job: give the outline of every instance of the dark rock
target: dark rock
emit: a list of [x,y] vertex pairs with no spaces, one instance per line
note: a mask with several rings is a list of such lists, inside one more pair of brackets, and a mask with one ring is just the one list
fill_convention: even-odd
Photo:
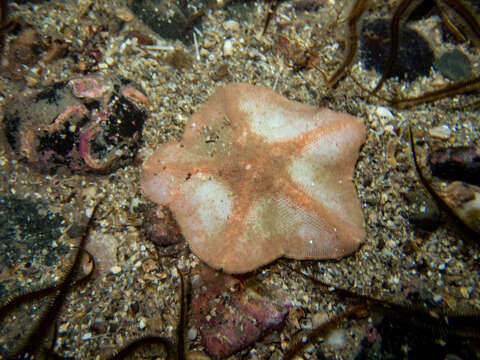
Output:
[[475,185],[480,186],[480,147],[471,146],[463,147],[459,147],[439,148],[430,153],[428,159],[428,163],[433,175],[446,179],[462,181]]
[[107,331],[108,327],[104,320],[95,320],[92,325],[91,328],[92,331],[96,334],[105,334]]
[[132,162],[141,141],[141,133],[147,114],[148,100],[138,87],[128,80],[117,78],[103,78],[96,75],[57,83],[35,91],[28,90],[18,94],[6,104],[4,121],[7,140],[15,151],[32,166],[47,172],[53,172],[60,167],[67,166],[72,172],[85,173],[89,172],[100,173],[107,173]]
[[154,205],[147,213],[143,225],[147,239],[160,246],[166,246],[176,244],[184,240],[179,228],[170,211],[166,207],[160,208]]
[[[391,71],[387,74],[387,78],[397,77],[411,81],[420,76],[427,76],[434,61],[434,56],[428,42],[416,31],[404,25],[400,30],[400,44],[397,56],[392,67]],[[374,69],[380,74],[384,73],[391,50],[391,46],[390,25],[388,21],[381,19],[363,23],[360,41],[360,56],[367,69]]]
[[289,304],[285,297],[277,290],[264,288],[256,279],[250,278],[243,282],[231,276],[213,270],[204,266],[199,278],[193,284],[196,290],[196,295],[193,302],[192,309],[196,326],[200,333],[203,344],[210,355],[223,357],[228,356],[254,343],[267,332],[281,324],[288,312]]
[[448,78],[453,80],[457,80],[464,79],[469,77],[471,73],[471,65],[469,59],[460,51],[455,49],[455,50],[442,54],[436,61],[434,67],[441,73]]
[[441,224],[441,212],[434,200],[421,190],[414,190],[406,193],[405,195],[409,204],[409,222],[427,231],[433,231]]
[[[203,1],[190,2],[186,0],[136,0],[131,2],[130,8],[149,28],[165,39],[174,40],[179,40],[185,43],[191,43],[193,39],[193,26],[200,26],[201,16],[194,19],[191,17],[207,3]],[[195,3],[196,9],[192,8],[192,3]]]

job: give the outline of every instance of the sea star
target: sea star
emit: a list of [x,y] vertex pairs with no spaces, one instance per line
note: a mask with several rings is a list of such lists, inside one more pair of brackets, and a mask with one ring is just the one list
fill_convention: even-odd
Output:
[[202,260],[211,266],[229,273],[243,273],[251,271],[282,256],[297,259],[322,259],[339,258],[355,251],[365,237],[364,220],[359,201],[352,182],[353,171],[359,149],[365,138],[365,128],[361,119],[326,109],[291,101],[263,87],[239,83],[224,85],[191,117],[181,141],[163,146],[145,162],[142,187],[147,196],[157,203],[171,209],[192,251]]

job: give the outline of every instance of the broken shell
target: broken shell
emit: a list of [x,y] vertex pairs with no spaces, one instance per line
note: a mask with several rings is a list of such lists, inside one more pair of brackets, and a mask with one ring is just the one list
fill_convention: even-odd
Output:
[[449,139],[452,133],[451,128],[447,125],[442,125],[431,128],[429,131],[430,136],[434,137],[435,138],[445,140]]
[[446,188],[443,192],[443,197],[445,201],[458,217],[472,230],[477,233],[480,233],[480,187],[456,181],[455,181]]

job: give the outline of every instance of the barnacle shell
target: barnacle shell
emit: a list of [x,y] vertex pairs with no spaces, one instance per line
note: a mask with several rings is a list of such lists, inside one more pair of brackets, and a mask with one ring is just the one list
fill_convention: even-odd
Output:
[[19,93],[8,102],[5,107],[4,126],[8,142],[21,158],[32,166],[41,170],[51,172],[63,166],[67,167],[73,172],[93,172],[108,173],[132,161],[141,140],[141,132],[147,113],[148,100],[135,84],[128,80],[120,78],[95,76],[89,76],[56,83],[33,91],[29,90]]

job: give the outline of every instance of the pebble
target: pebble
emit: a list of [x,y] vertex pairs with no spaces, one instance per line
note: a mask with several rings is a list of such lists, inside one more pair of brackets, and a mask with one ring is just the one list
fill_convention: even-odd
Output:
[[142,317],[139,322],[138,328],[141,330],[145,329],[146,325],[146,319]]
[[224,27],[226,31],[237,32],[239,31],[240,27],[239,23],[237,21],[231,20],[229,20],[224,23]]
[[208,49],[213,48],[211,47],[215,46],[216,42],[215,38],[209,36],[205,38],[203,42],[203,48]]
[[459,50],[455,49],[455,50],[445,53],[439,57],[435,64],[435,69],[441,73],[446,77],[453,80],[457,80],[467,78],[471,75],[471,65],[469,59]]
[[442,125],[431,128],[429,131],[430,136],[434,137],[435,138],[445,140],[450,138],[452,132],[449,126],[447,125]]
[[322,325],[326,322],[328,321],[329,317],[327,313],[321,312],[322,313],[317,313],[313,314],[312,319],[312,327],[315,328],[316,328]]
[[383,117],[389,119],[393,119],[394,117],[390,110],[385,107],[382,106],[378,106],[375,111],[375,114],[380,117]]
[[82,336],[82,340],[85,341],[91,340],[92,338],[92,333],[88,332],[86,333]]
[[97,319],[97,320],[94,321],[92,325],[91,330],[97,334],[105,334],[107,331],[108,327],[105,321]]
[[110,272],[115,275],[121,272],[121,267],[117,265],[118,266],[112,266],[114,267],[110,268]]
[[223,49],[224,56],[232,56],[233,54],[233,39],[227,39],[224,44]]
[[469,288],[465,287],[466,286],[461,286],[459,290],[462,295],[465,299],[469,299],[472,291],[471,290],[473,289]]
[[418,189],[414,189],[406,193],[405,196],[409,204],[409,222],[427,231],[433,231],[440,225],[441,217],[441,213],[435,201],[428,196],[423,190]]
[[134,17],[134,15],[128,8],[122,7],[124,8],[120,8],[115,11],[115,15],[121,20],[126,21],[124,22],[129,22],[133,21]]
[[343,348],[345,344],[346,333],[344,329],[336,329],[332,331],[331,331],[327,338],[326,339],[326,344],[331,347],[338,350],[339,349]]
[[309,354],[312,354],[315,349],[315,346],[312,344],[311,344],[305,348],[305,352]]
[[187,338],[191,341],[195,340],[197,336],[197,330],[194,328],[190,328],[187,333]]

